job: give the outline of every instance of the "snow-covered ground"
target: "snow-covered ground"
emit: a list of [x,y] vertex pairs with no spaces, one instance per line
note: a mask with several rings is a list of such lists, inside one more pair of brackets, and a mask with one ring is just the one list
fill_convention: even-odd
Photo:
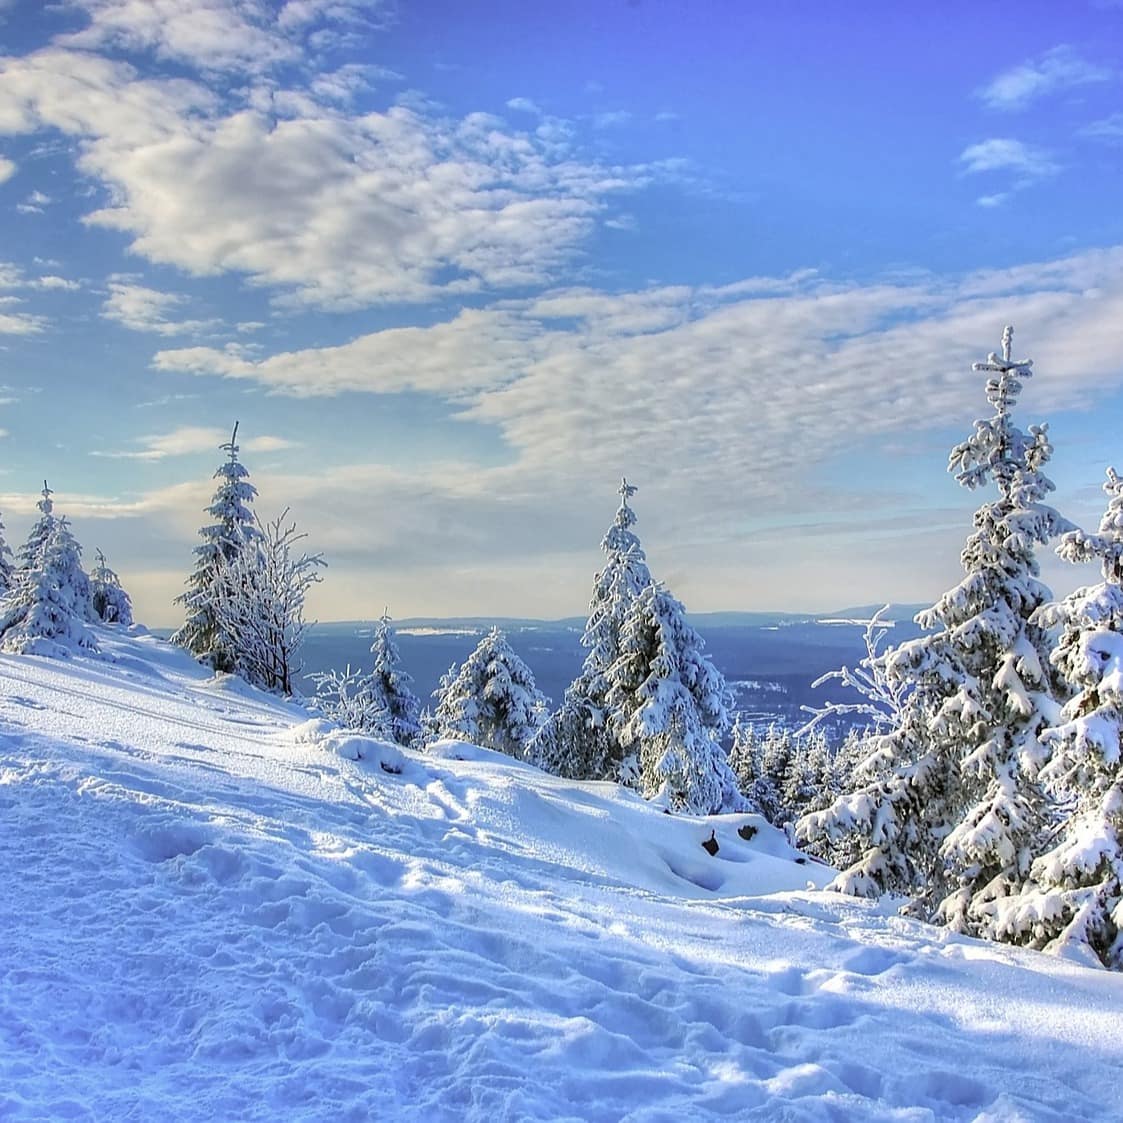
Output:
[[[150,637],[101,641],[111,660],[0,659],[0,1119],[647,1120],[1083,1120],[1123,1118],[1123,977],[957,937],[894,916],[891,910],[817,891],[828,871],[795,859],[782,837],[751,815],[701,821],[667,816],[607,784],[568,784],[484,751],[447,745],[431,756],[381,750],[373,743],[326,737],[298,711],[228,680],[214,681],[179,652]],[[712,858],[700,846],[714,830],[721,850]]]

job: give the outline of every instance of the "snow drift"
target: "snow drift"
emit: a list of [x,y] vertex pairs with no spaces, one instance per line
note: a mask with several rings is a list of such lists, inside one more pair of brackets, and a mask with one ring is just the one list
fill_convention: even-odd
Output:
[[[899,918],[888,908],[819,891],[833,872],[802,858],[758,816],[672,817],[611,784],[566,782],[477,747],[448,745],[428,756],[339,732],[226,676],[211,678],[182,653],[150,637],[97,629],[104,659],[0,657],[0,1116],[13,1119],[654,1120],[1034,1120],[1111,1119],[1123,1116],[1123,978],[1015,949],[988,945]],[[713,833],[720,849],[712,858],[701,845]]]

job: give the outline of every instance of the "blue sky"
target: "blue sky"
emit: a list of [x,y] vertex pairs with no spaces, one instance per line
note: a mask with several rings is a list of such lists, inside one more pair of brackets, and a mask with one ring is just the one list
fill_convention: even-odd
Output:
[[[1058,507],[1085,526],[1098,520],[1104,466],[1118,462],[1123,362],[1123,4],[1110,2],[907,5],[586,0],[569,4],[335,0],[0,0],[0,428],[4,429],[0,506],[12,541],[22,538],[44,475],[89,552],[100,545],[134,593],[141,620],[170,625],[222,440],[236,417],[263,516],[287,506],[331,563],[312,609],[322,618],[459,614],[580,615],[622,472],[641,486],[635,502],[652,567],[691,607],[824,609],[874,600],[930,600],[957,578],[959,550],[981,496],[961,492],[944,470],[948,448],[986,411],[981,380],[969,370],[1014,322],[1017,351],[1037,362],[1019,421],[1050,421]],[[1045,574],[1060,589],[1089,576],[1048,560]]]

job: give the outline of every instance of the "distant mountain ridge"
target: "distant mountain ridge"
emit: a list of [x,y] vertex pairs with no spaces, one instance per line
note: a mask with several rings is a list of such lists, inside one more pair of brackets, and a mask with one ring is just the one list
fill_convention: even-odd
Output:
[[[873,604],[845,608],[828,612],[758,611],[729,610],[710,612],[688,613],[689,618],[698,625],[708,628],[737,627],[770,627],[828,622],[866,622],[884,605]],[[506,629],[527,630],[539,628],[584,630],[586,616],[574,616],[556,619],[492,616],[465,616],[461,617],[407,617],[394,620],[394,627],[399,630],[415,628],[456,629],[482,632],[496,626]],[[373,617],[354,620],[322,621],[313,626],[318,630],[351,631],[373,627]],[[911,622],[916,614],[926,608],[927,604],[893,604],[889,606],[888,620],[899,622]]]

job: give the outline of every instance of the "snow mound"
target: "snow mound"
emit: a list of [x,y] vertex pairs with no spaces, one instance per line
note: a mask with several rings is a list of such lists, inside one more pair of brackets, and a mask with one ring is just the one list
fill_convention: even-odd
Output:
[[0,1118],[14,1119],[544,1120],[1049,1120],[1123,1118],[1123,978],[1017,949],[984,944],[896,917],[890,908],[819,891],[832,872],[793,851],[784,836],[753,814],[704,818],[669,815],[611,784],[571,784],[489,752],[418,754],[318,724],[298,707],[222,682],[156,638],[100,631],[99,644],[117,660],[0,658]]

